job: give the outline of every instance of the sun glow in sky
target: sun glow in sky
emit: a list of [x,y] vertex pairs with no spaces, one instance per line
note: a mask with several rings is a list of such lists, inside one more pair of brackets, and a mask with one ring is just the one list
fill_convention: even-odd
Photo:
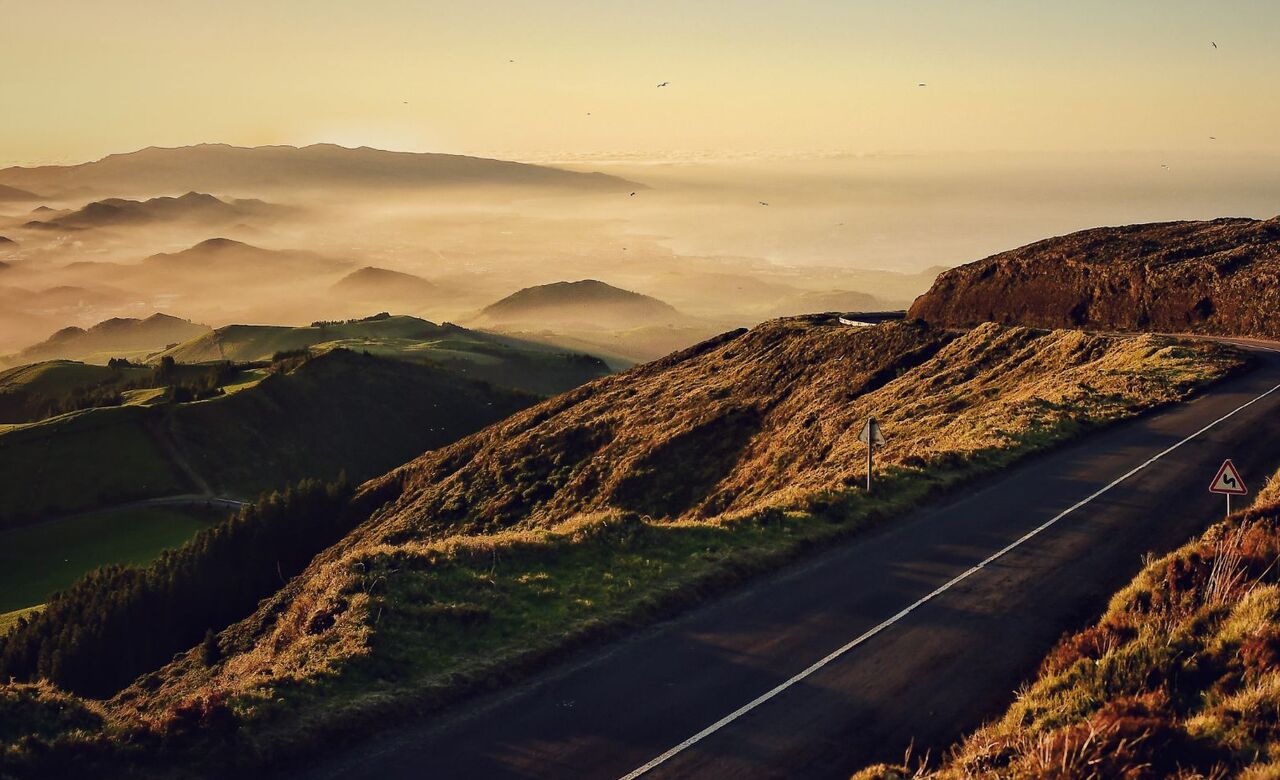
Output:
[[1003,0],[777,0],[610,2],[606,0],[333,1],[81,0],[0,0],[6,36],[0,51],[0,164],[79,161],[146,146],[216,141],[244,145],[325,141],[411,150],[486,153],[529,159],[567,154],[660,154],[674,150],[710,150],[725,153],[839,151],[1203,150],[1280,151],[1280,4],[1272,0],[1079,0],[1068,3]]

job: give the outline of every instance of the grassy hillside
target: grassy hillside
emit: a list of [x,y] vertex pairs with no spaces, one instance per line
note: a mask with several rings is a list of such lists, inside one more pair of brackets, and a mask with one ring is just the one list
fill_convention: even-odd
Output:
[[194,488],[176,465],[172,463],[146,425],[154,410],[134,405],[77,412],[29,425],[0,430],[0,528],[10,527],[26,520],[155,496],[194,492]]
[[287,371],[273,373],[250,387],[199,403],[115,407],[77,412],[30,425],[0,429],[0,528],[35,518],[152,497],[201,492],[207,487],[218,493],[248,498],[306,476],[333,477],[344,468],[353,479],[367,478],[403,462],[429,448],[441,446],[532,403],[533,397],[484,385],[436,368],[333,350]]
[[348,322],[322,323],[306,327],[235,325],[224,327],[177,346],[155,357],[171,356],[183,364],[218,360],[251,361],[269,359],[276,353],[304,349],[323,350],[343,348],[443,367],[492,384],[545,395],[561,392],[608,373],[608,367],[598,359],[508,337],[473,331],[446,323],[441,325],[409,316],[387,316]]
[[1275,569],[1280,553],[1280,483],[1276,478],[1251,508],[1209,529],[1204,535],[1162,558],[1150,562],[1128,587],[1116,594],[1099,623],[1064,639],[1044,660],[1038,677],[1002,718],[971,736],[938,770],[916,774],[915,768],[878,766],[858,774],[860,780],[917,777],[943,779],[975,777],[1226,777],[1271,778],[1280,775],[1280,580]]
[[123,374],[140,378],[151,372],[149,368],[139,366],[119,369],[67,360],[55,360],[0,370],[0,393],[22,390],[34,393],[49,394],[64,393],[78,388],[102,383]]
[[[853,329],[813,319],[771,322],[551,399],[363,485],[350,507],[368,518],[245,619],[218,632],[216,658],[199,648],[128,688],[106,704],[103,728],[64,738],[80,744],[108,745],[124,730],[165,733],[177,722],[185,725],[174,756],[206,739],[235,740],[236,750],[217,752],[247,762],[264,760],[386,716],[438,704],[495,678],[551,659],[566,646],[649,619],[824,543],[901,514],[930,495],[1093,427],[1174,400],[1240,366],[1243,357],[1221,347],[1148,337],[1128,339],[988,326],[957,334],[905,322]],[[859,488],[863,458],[855,434],[869,413],[879,415],[889,440],[879,465],[883,490],[871,497]],[[239,725],[233,730],[199,725],[204,721]]]
[[357,481],[400,464],[426,450],[442,446],[534,403],[535,397],[478,383],[437,369],[346,351],[332,351],[312,359],[290,373],[270,376],[253,388],[222,399],[161,410],[165,427],[194,469],[203,475],[215,492],[247,496],[307,477],[335,478],[342,470]]

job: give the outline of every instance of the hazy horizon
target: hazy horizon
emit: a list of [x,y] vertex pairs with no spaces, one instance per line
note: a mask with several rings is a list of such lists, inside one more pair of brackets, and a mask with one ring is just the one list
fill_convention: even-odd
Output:
[[743,153],[837,150],[852,153],[996,150],[1122,151],[1127,149],[1273,151],[1280,112],[1273,76],[1280,68],[1272,33],[1280,26],[1280,6],[1255,0],[1048,4],[806,0],[784,11],[760,0],[731,4],[657,2],[634,8],[567,0],[519,4],[382,1],[357,6],[287,0],[267,5],[234,0],[215,9],[187,0],[158,6],[137,0],[94,6],[63,0],[47,3],[0,2],[13,37],[0,56],[7,73],[6,123],[0,130],[0,164],[77,161],[146,145],[180,146],[215,139],[241,145],[330,141],[346,145],[543,158],[563,154],[708,150]]

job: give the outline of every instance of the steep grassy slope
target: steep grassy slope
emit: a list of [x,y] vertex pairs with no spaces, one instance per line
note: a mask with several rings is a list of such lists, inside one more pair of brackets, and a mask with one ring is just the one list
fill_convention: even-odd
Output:
[[476,379],[519,390],[547,395],[561,392],[608,373],[604,362],[581,353],[569,353],[534,343],[473,331],[447,323],[440,325],[410,316],[380,316],[352,322],[321,323],[308,327],[236,325],[223,327],[159,354],[154,359],[169,356],[184,364],[222,360],[249,361],[270,359],[276,353],[304,349],[323,351],[339,347],[451,369]]
[[1246,219],[1219,219],[1207,222],[1177,222],[1094,229],[1039,242],[946,271],[910,309],[910,315],[939,325],[968,326],[986,321],[1042,327],[1080,327],[1109,330],[1140,330],[1280,337],[1280,217],[1265,221]]
[[[206,486],[221,493],[247,497],[303,477],[334,477],[344,468],[353,479],[368,478],[431,448],[440,446],[533,403],[533,397],[480,384],[440,369],[343,351],[331,351],[288,372],[273,374],[252,387],[202,402],[151,407],[131,406],[79,412],[0,432],[0,528],[42,516],[151,497],[200,492]],[[206,485],[193,483],[192,469]]]
[[[812,492],[858,484],[863,472],[862,446],[855,436],[868,415],[876,414],[891,437],[880,458],[882,469],[923,468],[931,458],[978,458],[1024,441],[1049,438],[1090,419],[1107,419],[1127,412],[1130,404],[1177,397],[1189,375],[1179,373],[1204,359],[1200,350],[1151,340],[1112,341],[1075,332],[1050,333],[982,326],[958,338],[944,331],[900,323],[869,329],[779,321],[592,385],[462,442],[447,452],[428,455],[385,479],[403,494],[389,523],[408,533],[428,535],[517,525],[548,527],[582,512],[622,508],[657,517],[702,518],[749,511]],[[556,452],[553,462],[538,453]]]
[[[1086,429],[1174,399],[1240,365],[1240,356],[1212,345],[1186,345],[1155,337],[1122,339],[987,325],[961,335],[905,322],[851,329],[823,321],[789,320],[738,333],[551,399],[366,484],[353,501],[369,518],[246,619],[219,632],[215,662],[196,650],[123,691],[108,704],[104,730],[67,738],[100,747],[127,730],[167,734],[179,722],[184,740],[234,739],[239,749],[217,753],[247,761],[312,743],[335,728],[349,733],[357,720],[440,702],[500,673],[544,661],[568,644],[640,620],[906,509],[933,493]],[[883,491],[871,497],[859,488],[863,458],[855,433],[869,414],[879,414],[889,440],[879,465]],[[240,724],[238,731],[200,724]]]
[[1161,559],[1150,562],[1128,587],[1116,594],[1099,623],[1063,639],[1044,661],[1039,676],[1002,718],[973,735],[936,771],[919,773],[904,766],[871,768],[856,776],[862,780],[917,777],[944,779],[977,777],[1273,778],[1280,774],[1280,581],[1275,568],[1280,555],[1280,482],[1275,479],[1251,509],[1213,527],[1202,536]]

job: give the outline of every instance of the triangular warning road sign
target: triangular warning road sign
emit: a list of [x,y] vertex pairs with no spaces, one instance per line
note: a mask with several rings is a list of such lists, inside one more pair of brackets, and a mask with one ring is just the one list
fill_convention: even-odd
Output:
[[1222,465],[1209,488],[1209,492],[1231,495],[1245,495],[1248,491],[1236,468],[1230,459],[1226,459]]
[[870,417],[858,437],[862,443],[867,444],[883,445],[885,442],[879,425],[875,417]]

